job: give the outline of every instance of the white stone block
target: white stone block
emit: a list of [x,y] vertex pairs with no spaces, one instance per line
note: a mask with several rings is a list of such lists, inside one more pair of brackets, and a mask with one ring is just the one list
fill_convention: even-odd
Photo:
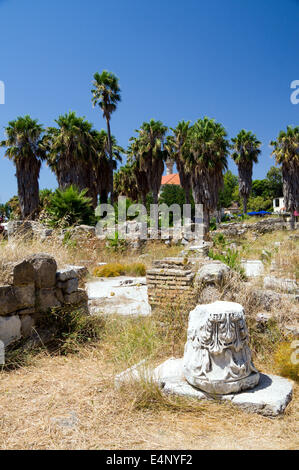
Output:
[[5,317],[1,317],[0,315],[0,340],[5,344],[3,345],[7,346],[13,342],[21,338],[21,323],[20,319],[18,315],[12,315],[14,316]]

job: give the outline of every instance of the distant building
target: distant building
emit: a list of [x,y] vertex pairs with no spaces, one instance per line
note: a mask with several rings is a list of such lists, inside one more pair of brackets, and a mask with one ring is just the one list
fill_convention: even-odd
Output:
[[283,213],[287,210],[285,210],[284,198],[282,197],[277,198],[273,199],[273,212],[276,213]]
[[180,178],[178,173],[173,173],[173,169],[174,163],[172,160],[168,159],[167,161],[166,159],[166,175],[162,176],[161,186],[168,185],[176,185],[180,186]]
[[237,202],[232,202],[231,206],[227,208],[223,208],[223,215],[236,215],[240,213],[240,208]]

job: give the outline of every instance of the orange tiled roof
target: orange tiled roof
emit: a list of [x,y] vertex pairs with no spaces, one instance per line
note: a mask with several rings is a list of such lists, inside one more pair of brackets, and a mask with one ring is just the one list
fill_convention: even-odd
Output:
[[164,185],[169,184],[176,185],[180,185],[180,181],[179,174],[177,173],[175,174],[166,175],[162,176],[162,180],[161,184]]

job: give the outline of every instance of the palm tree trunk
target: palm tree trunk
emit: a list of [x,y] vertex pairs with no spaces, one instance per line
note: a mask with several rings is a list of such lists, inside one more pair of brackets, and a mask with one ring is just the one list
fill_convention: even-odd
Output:
[[110,198],[111,200],[111,204],[115,203],[114,202],[113,185],[113,164],[112,145],[111,132],[110,125],[110,121],[107,117],[106,121],[107,123],[108,145],[109,156],[110,172],[109,176],[110,184],[110,190],[111,194]]
[[294,210],[291,210],[291,214],[290,223],[291,230],[295,230],[295,219]]
[[39,202],[39,185],[38,180],[40,168],[40,162],[30,162],[26,161],[16,165],[16,172],[18,187],[18,195],[20,204],[21,214],[23,219],[29,219],[33,220],[37,217]]
[[153,204],[159,205],[158,204],[158,194],[155,190],[155,192],[153,192]]
[[204,233],[204,237],[205,241],[207,239],[210,228],[210,214],[209,210],[204,207],[203,210],[203,215]]
[[100,193],[100,204],[107,204],[108,200],[108,196],[106,190],[102,190]]
[[191,203],[190,194],[190,188],[186,188],[185,191],[185,204],[189,204]]
[[243,210],[244,216],[247,212],[247,196],[244,196],[243,199]]
[[143,206],[146,208],[146,193],[142,193],[141,197]]

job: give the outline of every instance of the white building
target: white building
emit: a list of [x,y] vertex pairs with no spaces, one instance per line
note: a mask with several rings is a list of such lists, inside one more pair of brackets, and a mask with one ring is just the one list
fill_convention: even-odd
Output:
[[285,212],[285,208],[284,199],[283,197],[281,197],[273,199],[273,212],[278,213]]

